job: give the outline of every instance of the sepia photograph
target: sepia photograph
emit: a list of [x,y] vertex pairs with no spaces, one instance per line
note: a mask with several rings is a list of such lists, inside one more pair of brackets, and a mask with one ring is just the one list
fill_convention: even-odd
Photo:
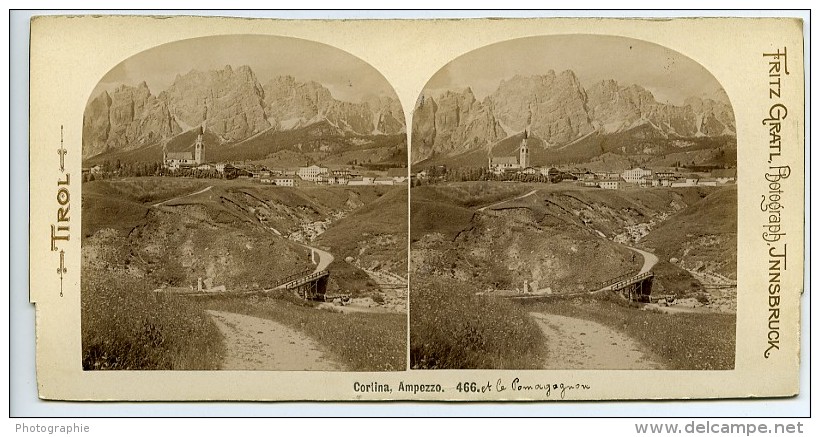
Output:
[[[798,18],[578,18],[352,19],[193,16],[33,16],[26,21],[30,42],[26,165],[30,204],[25,235],[28,293],[19,298],[32,314],[37,397],[60,401],[292,402],[296,413],[309,402],[392,402],[503,403],[518,412],[542,402],[600,401],[632,411],[623,401],[801,397],[805,355],[805,126],[804,21]],[[656,413],[677,414],[673,405]]]
[[416,102],[412,122],[410,349],[412,369],[557,369],[718,370],[734,369],[737,289],[737,139],[734,110],[721,84],[701,64],[664,46],[632,38],[579,34],[522,38],[489,45],[464,54],[441,68],[427,83]]
[[189,39],[168,43],[133,55],[115,66],[99,82],[85,106],[82,128],[82,283],[81,288],[82,364],[84,370],[269,370],[394,371],[406,369],[407,267],[407,148],[404,112],[389,82],[369,64],[342,50],[306,40],[272,36],[230,35]]

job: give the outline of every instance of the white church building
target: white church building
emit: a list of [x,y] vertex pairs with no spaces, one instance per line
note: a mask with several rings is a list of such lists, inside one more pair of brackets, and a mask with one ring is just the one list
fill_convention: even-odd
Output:
[[530,159],[529,148],[527,143],[528,139],[528,130],[524,129],[524,136],[518,150],[518,156],[492,157],[492,150],[488,159],[488,167],[489,171],[495,174],[500,174],[510,170],[524,170],[531,166]]
[[204,128],[200,128],[194,147],[194,151],[178,152],[167,152],[167,145],[163,145],[163,165],[165,169],[175,171],[181,168],[194,168],[199,166],[205,162],[205,153],[203,139]]

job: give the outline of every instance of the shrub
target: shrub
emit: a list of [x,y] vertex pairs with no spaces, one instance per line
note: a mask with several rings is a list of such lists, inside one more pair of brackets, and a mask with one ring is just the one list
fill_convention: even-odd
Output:
[[456,368],[461,369],[478,368],[537,368],[541,366],[545,353],[545,341],[538,327],[522,306],[499,298],[476,296],[469,286],[459,282],[439,278],[435,282],[415,281],[411,289],[410,339],[411,368]]
[[379,304],[383,304],[385,303],[385,299],[383,294],[379,293],[375,293],[371,295],[372,300],[377,303]]

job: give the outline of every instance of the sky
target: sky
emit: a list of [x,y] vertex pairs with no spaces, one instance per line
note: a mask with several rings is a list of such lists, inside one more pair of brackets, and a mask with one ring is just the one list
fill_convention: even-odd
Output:
[[637,84],[652,92],[658,102],[681,105],[687,97],[711,98],[729,103],[722,87],[706,69],[690,58],[662,46],[635,39],[611,36],[589,35],[559,35],[522,38],[489,45],[467,53],[453,60],[435,74],[425,87],[425,93],[435,95],[449,89],[462,89],[470,86],[477,99],[482,99],[496,90],[502,79],[508,79],[518,74],[525,76],[545,74],[549,70],[559,71],[573,70],[585,88],[603,79],[614,79],[622,85]]
[[315,81],[324,85],[336,99],[357,103],[368,95],[396,97],[392,87],[381,74],[367,63],[345,51],[323,44],[295,38],[271,36],[246,35],[220,36],[196,38],[164,44],[137,54],[120,63],[105,75],[92,94],[92,98],[105,90],[111,90],[121,84],[136,85],[145,80],[152,94],[157,95],[171,85],[177,74],[184,74],[194,70],[204,71],[221,69],[228,65],[234,68],[244,65],[249,65],[256,75],[258,81],[263,85],[269,80],[279,75],[292,75],[300,82]]

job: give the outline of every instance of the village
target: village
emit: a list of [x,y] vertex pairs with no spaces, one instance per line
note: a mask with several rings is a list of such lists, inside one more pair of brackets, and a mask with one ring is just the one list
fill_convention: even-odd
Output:
[[414,183],[461,180],[491,180],[558,183],[559,182],[573,182],[581,186],[615,190],[636,187],[673,187],[718,186],[735,183],[736,179],[736,168],[725,168],[637,167],[620,171],[594,171],[581,167],[534,166],[531,162],[529,148],[527,144],[528,135],[525,129],[523,138],[519,147],[517,156],[509,156],[493,157],[491,148],[486,167],[479,169],[449,169],[444,166],[436,166],[413,174]]
[[265,185],[292,187],[311,185],[346,186],[397,185],[408,182],[408,168],[390,168],[382,170],[358,169],[353,166],[330,166],[326,167],[315,165],[296,167],[279,167],[271,168],[257,163],[237,162],[207,162],[202,129],[194,143],[194,151],[170,152],[163,148],[162,166],[157,164],[137,168],[129,167],[125,170],[121,164],[99,164],[83,169],[83,180],[90,180],[112,176],[138,176],[159,175],[204,178],[237,179],[249,179]]

